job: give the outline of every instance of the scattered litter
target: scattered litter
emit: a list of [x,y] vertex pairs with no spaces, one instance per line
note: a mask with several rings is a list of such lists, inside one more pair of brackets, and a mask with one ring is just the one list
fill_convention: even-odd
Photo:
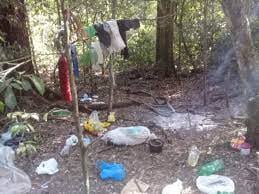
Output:
[[36,172],[38,175],[45,174],[52,175],[58,172],[59,171],[58,166],[58,165],[57,161],[53,158],[50,159],[46,161],[42,161],[38,167],[37,166]]
[[225,168],[224,165],[224,161],[221,159],[217,160],[216,160],[208,163],[200,167],[199,171],[198,175],[199,173],[199,176],[208,176],[213,174],[224,169]]
[[164,144],[162,140],[160,139],[151,139],[149,142],[149,148],[151,153],[161,153],[163,149],[163,144]]
[[104,132],[106,127],[110,126],[110,123],[105,122],[101,122],[99,119],[98,113],[97,111],[93,111],[90,115],[88,120],[84,123],[84,127],[86,130],[88,132],[94,135],[99,135]]
[[141,126],[133,126],[129,127],[119,127],[106,133],[102,138],[104,141],[108,143],[108,142],[112,143],[116,145],[135,145],[144,143],[146,140],[150,139],[154,139],[158,138],[152,133],[150,133],[150,131],[147,127]]
[[72,135],[66,140],[65,145],[60,153],[62,156],[69,155],[70,149],[71,147],[76,145],[78,143],[78,139],[76,135]]
[[192,129],[196,129],[197,131],[201,131],[214,129],[218,125],[213,121],[212,121],[210,117],[208,117],[196,114],[186,113],[175,113],[171,115],[173,116],[167,117],[159,116],[155,116],[155,118],[152,118],[158,126],[164,129],[171,129],[176,130],[183,129],[187,130]]
[[189,166],[194,167],[197,165],[199,159],[200,153],[200,152],[196,145],[193,145],[190,150],[189,153],[188,159],[187,162]]
[[240,150],[241,148],[241,146],[244,142],[245,144],[246,137],[242,135],[239,135],[238,137],[231,140],[231,146],[233,149]]
[[125,179],[126,175],[126,171],[124,165],[119,163],[109,163],[105,161],[100,161],[98,162],[97,163],[97,167],[100,171],[100,178],[103,180],[107,180],[109,179],[117,181],[123,181]]
[[0,193],[8,194],[21,193],[28,193],[31,189],[31,181],[29,177],[26,173],[14,166],[15,153],[11,147],[5,146],[0,145]]
[[91,98],[86,92],[80,99],[80,102],[87,103],[91,103],[93,100],[92,96]]
[[245,156],[249,155],[251,151],[251,147],[253,147],[248,143],[243,143],[242,145],[241,143],[240,150],[240,154],[244,156]]
[[70,110],[64,109],[55,108],[53,109],[48,112],[44,114],[43,119],[43,120],[47,122],[48,118],[49,114],[50,115],[54,117],[69,117],[73,114],[69,111]]
[[211,175],[209,176],[199,176],[196,181],[196,185],[201,192],[208,194],[230,194],[234,194],[235,188],[234,182],[229,178],[224,176],[218,175]]
[[41,188],[46,189],[48,188],[48,184],[52,181],[50,180],[46,182],[40,186]]
[[88,137],[84,137],[83,140],[84,147],[86,147],[91,143],[91,139]]
[[112,123],[116,121],[115,114],[115,112],[110,112],[108,118],[107,122],[108,122]]
[[162,194],[181,194],[181,193],[183,190],[183,185],[181,180],[177,179],[177,181],[172,184],[168,185],[165,186],[162,191]]
[[147,194],[146,191],[147,191],[149,187],[150,186],[140,180],[136,179],[135,180],[134,178],[130,180],[124,187],[121,192],[121,194]]

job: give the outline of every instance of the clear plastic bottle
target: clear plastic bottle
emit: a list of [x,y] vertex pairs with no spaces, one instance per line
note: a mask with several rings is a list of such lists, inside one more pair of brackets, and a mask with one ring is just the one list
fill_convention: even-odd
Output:
[[189,153],[188,160],[187,162],[189,166],[194,167],[197,165],[199,159],[200,153],[199,148],[198,150],[197,146],[193,145],[190,150]]

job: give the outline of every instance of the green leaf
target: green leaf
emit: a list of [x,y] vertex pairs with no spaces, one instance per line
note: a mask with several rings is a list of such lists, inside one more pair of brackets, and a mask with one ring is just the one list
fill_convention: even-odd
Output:
[[22,86],[17,83],[11,83],[10,85],[14,88],[20,90],[24,89],[23,88]]
[[0,112],[3,113],[5,108],[5,104],[1,101],[0,102]]
[[22,123],[15,123],[15,124],[11,126],[10,130],[12,134],[12,136],[15,136],[21,133],[25,133],[23,132],[28,131],[28,126],[26,124]]
[[28,91],[32,89],[32,87],[29,81],[28,80],[22,79],[22,83],[21,81],[23,89],[26,91]]
[[62,117],[66,117],[71,116],[72,113],[68,110],[64,109],[55,109],[57,108],[54,109],[50,111],[51,115],[56,116]]
[[12,88],[11,88],[9,85],[5,91],[4,95],[4,99],[6,100],[4,100],[7,107],[11,109],[14,109],[16,107],[17,103],[17,101]]
[[10,78],[10,79],[2,81],[0,81],[0,93],[2,93],[8,86],[13,80],[13,78]]
[[34,75],[32,75],[28,77],[30,78],[30,79],[36,88],[38,92],[42,95],[45,93],[45,86],[42,80],[43,79],[41,79],[38,77]]

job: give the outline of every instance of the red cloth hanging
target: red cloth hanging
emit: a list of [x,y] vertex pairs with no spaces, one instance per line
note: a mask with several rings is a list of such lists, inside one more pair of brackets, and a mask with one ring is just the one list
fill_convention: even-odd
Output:
[[58,65],[59,73],[59,77],[61,93],[63,96],[64,100],[68,102],[72,102],[72,98],[70,86],[69,69],[69,65],[67,60],[65,56],[63,55],[59,58]]

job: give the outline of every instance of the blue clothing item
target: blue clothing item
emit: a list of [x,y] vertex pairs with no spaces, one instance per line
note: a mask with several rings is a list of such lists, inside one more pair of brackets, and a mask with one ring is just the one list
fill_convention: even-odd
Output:
[[73,64],[73,68],[74,76],[77,78],[79,78],[79,64],[77,54],[76,46],[73,44],[70,45],[71,51],[71,60]]
[[105,161],[98,161],[97,163],[97,167],[100,171],[100,178],[103,180],[107,180],[109,179],[117,181],[123,181],[125,179],[126,175],[126,171],[124,166],[122,165],[124,164],[116,163],[109,163]]

